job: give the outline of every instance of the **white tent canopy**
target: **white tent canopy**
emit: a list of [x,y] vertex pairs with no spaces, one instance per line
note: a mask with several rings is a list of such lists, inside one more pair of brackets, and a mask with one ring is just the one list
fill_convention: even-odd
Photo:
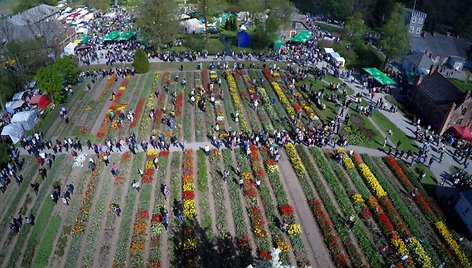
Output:
[[24,132],[25,132],[21,124],[15,123],[5,125],[1,133],[2,136],[9,136],[10,138],[14,144],[18,142],[21,138]]
[[324,50],[326,53],[330,53],[334,52],[334,49],[332,48],[324,48]]
[[88,33],[88,29],[86,28],[82,27],[77,29],[76,28],[76,33],[79,34],[83,34],[87,35]]
[[115,12],[112,12],[108,13],[104,15],[106,17],[113,18],[117,15],[116,14]]
[[346,65],[345,64],[345,59],[342,57],[335,57],[334,60],[342,66]]
[[12,123],[16,123],[21,125],[24,129],[25,130],[29,130],[33,128],[36,121],[37,117],[36,111],[25,111],[23,112],[15,113],[11,120]]
[[64,54],[67,55],[75,55],[75,49],[77,46],[77,44],[76,44],[72,42],[70,43],[65,47],[64,48]]
[[181,14],[180,16],[180,20],[184,20],[192,18],[188,15],[186,14]]
[[184,31],[189,34],[195,33],[196,34],[200,34],[204,32],[204,24],[197,19],[196,18],[187,20],[181,22],[181,25]]
[[19,100],[15,101],[7,102],[5,105],[6,110],[11,113],[13,113],[15,109],[20,108],[25,102],[22,100]]

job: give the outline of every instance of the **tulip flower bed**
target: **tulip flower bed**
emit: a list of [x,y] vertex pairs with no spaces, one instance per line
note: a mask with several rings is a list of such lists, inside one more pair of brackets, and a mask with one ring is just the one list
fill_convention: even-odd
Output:
[[[357,215],[350,201],[347,190],[339,181],[344,179],[338,179],[330,168],[322,152],[315,148],[311,148],[311,152],[325,180],[330,187],[336,199],[344,214],[345,215]],[[382,261],[376,249],[374,244],[369,241],[366,230],[357,222],[353,225],[353,230],[358,243],[364,252],[365,256],[371,266],[377,266],[382,265]],[[360,254],[357,249],[349,240],[346,236],[346,247],[349,248],[349,253],[357,267],[368,266],[363,263],[360,257]],[[363,204],[365,203],[361,195],[357,194],[354,199],[354,203]],[[366,218],[369,219],[370,212],[364,209],[363,211],[366,211]],[[304,148],[300,148],[301,151]]]
[[452,250],[457,257],[460,262],[461,267],[472,267],[470,261],[462,250],[458,243],[457,242],[449,231],[446,225],[441,221],[437,221],[435,225],[438,231],[444,240]]
[[377,198],[380,198],[387,195],[387,194],[378,181],[372,173],[368,166],[364,163],[361,157],[358,153],[354,153],[354,161],[356,162],[359,172],[362,176],[366,183],[370,188]]
[[[257,123],[257,117],[256,112],[254,109],[253,102],[250,97],[251,94],[248,94],[247,87],[244,82],[244,80],[241,76],[237,76],[237,78],[235,79],[238,91],[240,96],[241,104],[247,116],[247,121],[248,119],[250,129],[259,129],[259,127]],[[267,130],[267,123],[270,124],[266,119],[265,122],[260,122],[263,123],[263,127]],[[259,109],[260,112],[263,112],[263,109]]]
[[[68,169],[73,161],[68,154],[59,156],[41,186],[37,197],[27,185],[34,181],[37,164],[25,166],[25,183],[8,190],[1,199],[8,200],[0,221],[6,227],[13,216],[37,213],[36,225],[24,224],[17,236],[5,228],[1,231],[4,248],[11,248],[0,255],[1,266],[40,266],[169,267],[244,267],[272,259],[271,251],[274,247],[281,251],[279,258],[282,264],[300,267],[323,264],[339,267],[384,267],[395,263],[397,267],[437,267],[444,261],[448,267],[471,267],[470,258],[442,220],[442,213],[415,179],[417,175],[393,157],[381,158],[346,154],[344,150],[336,150],[344,155],[335,162],[332,152],[289,143],[279,148],[280,158],[276,162],[269,147],[250,145],[248,155],[246,149],[211,149],[209,156],[195,146],[205,146],[217,123],[220,128],[220,137],[227,135],[227,129],[245,133],[284,128],[290,131],[292,120],[285,120],[303,113],[303,117],[298,123],[316,118],[314,106],[308,102],[306,92],[290,91],[282,80],[286,77],[282,72],[275,80],[269,69],[216,72],[222,79],[221,86],[214,85],[216,103],[209,103],[209,70],[191,72],[155,73],[120,79],[121,84],[100,85],[101,89],[120,88],[109,108],[114,112],[133,108],[135,116],[129,128],[118,128],[117,117],[88,122],[95,113],[67,106],[77,121],[76,132],[99,131],[86,139],[99,141],[108,136],[115,142],[134,132],[139,142],[164,134],[167,143],[172,134],[187,142],[187,149],[182,152],[174,147],[169,151],[150,149],[136,154],[114,151],[110,157],[110,165],[119,165],[119,175],[112,176],[100,157],[93,173],[87,167]],[[72,182],[76,189],[69,206],[53,203],[47,197],[54,179],[64,185]],[[204,96],[207,100],[207,112],[194,108],[188,103],[190,90],[195,88],[197,102]],[[162,108],[166,108],[166,116],[174,116],[175,128],[161,127]],[[48,132],[47,139],[72,132],[65,125]],[[168,211],[169,225],[164,227],[163,208]],[[254,110],[252,96],[259,98],[261,104]],[[139,191],[130,185],[132,180],[141,182]],[[166,198],[161,190],[165,184],[171,192]],[[156,109],[154,122],[147,114],[151,109]],[[90,102],[90,106],[106,103],[104,99]],[[232,120],[235,113],[239,113],[239,124]],[[185,78],[188,84],[184,87],[180,82]],[[184,218],[177,217],[180,207]],[[160,87],[161,91],[157,96],[154,91]],[[178,82],[172,79],[178,74]],[[168,85],[169,93],[163,88]]]
[[293,117],[294,118],[296,117],[296,113],[290,102],[283,92],[278,83],[274,81],[274,82],[271,83],[272,87],[277,95],[281,103],[282,103],[286,110],[289,116]]
[[[415,187],[403,172],[402,168],[400,167],[396,161],[392,156],[388,156],[386,160],[386,162],[395,174],[399,180],[409,193],[413,191]],[[421,193],[416,193],[414,197],[413,197],[418,206],[423,212],[426,216],[430,217],[434,217],[435,215],[432,209]]]
[[243,132],[248,134],[250,131],[246,119],[244,115],[244,111],[240,100],[238,90],[237,92],[237,87],[236,82],[230,70],[226,71],[226,78],[229,86],[229,90],[232,98],[235,109],[239,114],[239,121],[241,129]]
[[225,201],[226,197],[225,196],[223,187],[224,187],[222,176],[218,172],[219,170],[223,170],[220,159],[220,151],[216,149],[210,150],[209,163],[209,173],[212,178],[213,190],[212,192],[213,196],[216,214],[216,227],[218,231],[218,236],[224,236],[228,232],[226,215]]
[[[241,176],[244,181],[244,193],[247,198],[247,213],[250,220],[251,228],[258,250],[258,256],[263,259],[269,260],[265,252],[271,250],[271,238],[267,229],[267,223],[264,217],[267,211],[263,212],[262,208],[269,209],[259,204],[258,194],[258,190],[255,185],[251,169],[248,165],[245,154],[241,149],[236,149],[236,158],[237,162],[241,168]],[[255,163],[254,164],[256,170],[260,170],[261,166]],[[251,153],[251,159],[255,153]]]
[[[147,261],[147,267],[161,267],[161,263],[160,261],[162,257],[161,250],[160,250],[162,235],[164,231],[164,227],[162,223],[161,209],[165,201],[162,194],[155,194],[154,197],[155,202],[151,212],[152,212],[150,231],[149,257]],[[168,155],[159,157],[158,165],[160,168],[157,173],[157,177],[160,178],[165,177],[165,172],[168,162]]]
[[347,256],[342,252],[342,247],[338,237],[337,236],[334,231],[334,227],[332,222],[327,213],[323,209],[323,203],[319,200],[311,200],[310,204],[323,235],[326,244],[328,245],[330,252],[333,256],[337,267],[350,267],[349,261]]
[[[338,235],[337,235],[333,224],[327,213],[323,210],[323,204],[315,194],[308,180],[307,172],[305,166],[302,162],[302,160],[293,144],[286,144],[285,149],[298,177],[302,185],[307,200],[320,229],[321,229],[323,237],[336,266],[341,267],[349,267],[350,261],[344,252],[345,252]],[[313,168],[310,164],[309,169]],[[317,174],[315,173],[311,175]]]
[[144,103],[145,105],[145,100],[141,98],[142,99],[139,99],[136,107],[134,112],[135,112],[134,120],[132,121],[130,126],[133,127],[135,127],[136,126],[139,119],[138,117],[141,116],[143,109]]
[[[281,218],[281,214],[278,211],[276,206],[273,203],[278,201],[274,191],[274,199],[272,199],[270,189],[271,185],[264,183],[267,179],[267,175],[264,169],[262,159],[259,150],[255,145],[251,145],[251,152],[250,163],[255,179],[256,179],[262,182],[258,188],[266,216],[268,222],[273,222]],[[283,263],[289,263],[289,257],[287,253],[293,249],[294,253],[299,257],[299,261],[303,261],[304,251],[303,242],[297,239],[302,230],[298,229],[299,233],[293,231],[289,237],[295,243],[287,243],[284,238],[284,235],[279,226],[269,224],[269,230],[271,234],[272,240],[275,244],[277,244],[282,251],[279,257]],[[287,205],[281,207],[284,208],[292,209],[292,213],[286,214],[285,218],[290,224],[299,226],[296,222],[293,216],[293,207]]]
[[[412,206],[409,206],[409,209],[401,202],[399,197],[395,190],[391,187],[389,182],[384,177],[375,166],[370,156],[364,155],[363,158],[367,164],[371,167],[374,174],[375,174],[379,181],[390,194],[389,198],[383,198],[380,200],[389,214],[392,220],[399,229],[400,232],[402,227],[406,232],[410,232],[417,237],[426,237],[428,232],[434,233],[434,230],[431,230],[429,220],[425,219],[419,211],[414,211]],[[432,239],[425,239],[422,244],[424,246],[424,250],[422,248],[413,251],[414,253],[422,251],[426,251],[428,256],[432,259],[432,262],[437,265],[440,263],[441,259],[440,255],[444,255],[446,252],[441,245],[436,245],[437,250],[433,250],[431,243]],[[423,227],[421,231],[418,227],[418,224]],[[409,198],[404,202],[410,202]],[[424,258],[419,255],[420,260]],[[402,234],[406,236],[410,234]],[[436,252],[443,252],[439,254]],[[412,244],[408,244],[409,247]]]
[[[48,196],[49,189],[52,183],[52,179],[47,179],[41,183],[41,186],[31,209],[40,213],[36,219],[36,224],[32,226],[25,224],[20,231],[16,243],[13,247],[11,254],[10,259],[5,259],[3,263],[7,263],[10,268],[20,263],[21,256],[22,250],[26,242],[26,249],[29,252],[35,252],[36,248],[41,241],[41,237],[49,222],[53,224],[49,219],[54,208],[54,203],[48,199],[49,195]],[[63,166],[64,160],[64,156],[58,156],[55,163],[50,171],[49,176],[56,176]],[[33,257],[33,253],[25,256],[21,264],[25,266],[31,266]],[[10,221],[13,214],[9,214],[4,217]],[[30,161],[34,161],[32,165],[36,168],[39,167],[35,164],[38,163],[32,159]],[[8,237],[7,236],[8,244],[10,243],[12,238]],[[26,184],[26,188],[30,186],[23,181],[22,185]],[[6,227],[1,230],[10,231]],[[23,175],[29,175],[28,171]],[[53,231],[57,233],[57,229]],[[10,233],[7,235],[14,235]],[[15,204],[19,206],[19,203]],[[8,224],[4,225],[8,227]]]
[[[228,183],[229,194],[231,201],[231,209],[234,221],[236,237],[236,243],[238,247],[238,251],[241,258],[241,262],[246,265],[250,264],[250,260],[252,257],[252,247],[250,241],[250,235],[247,233],[251,231],[246,224],[244,215],[243,200],[241,200],[239,192],[240,190],[238,186],[234,183]],[[234,171],[233,166],[233,160],[231,156],[231,149],[223,149],[222,153],[223,159],[224,168],[230,172],[232,178],[238,179]]]
[[[289,204],[288,198],[285,190],[282,184],[279,169],[275,161],[269,157],[268,151],[268,147],[261,147],[260,151],[265,168],[269,183],[268,187],[271,187],[277,202],[279,214],[280,214],[281,218],[285,219],[289,222],[293,223],[296,222],[295,214],[295,210],[293,206]],[[308,263],[306,254],[306,250],[302,240],[298,235],[289,235],[289,236],[294,253],[298,263]]]
[[195,227],[196,215],[196,206],[194,196],[190,194],[195,190],[193,179],[193,149],[186,149],[183,154],[182,171],[182,196],[184,221],[183,228],[183,238],[182,253],[184,257],[183,264],[184,267],[193,267],[198,266],[199,261],[198,249],[197,251],[198,241]]
[[[118,108],[122,107],[124,105],[118,105],[123,94],[129,81],[132,78],[129,76],[127,76],[120,87],[115,97],[115,98],[110,105],[110,106],[99,130],[96,136],[97,139],[100,139],[104,137],[104,136],[108,131],[108,123],[110,123],[110,119],[109,115],[111,111],[112,112],[116,113]],[[115,125],[116,127],[117,122],[113,121],[111,125]],[[115,119],[118,120],[118,118]]]
[[[383,209],[379,204],[376,197],[372,196],[368,196],[367,203],[369,207],[375,214],[380,226],[382,230],[389,238],[391,244],[399,256],[405,256],[409,254],[409,252],[407,248],[400,235],[395,229],[390,219]],[[408,259],[411,265],[413,265],[410,258]]]
[[[97,237],[101,229],[101,223],[103,218],[106,214],[107,206],[107,201],[112,185],[111,180],[107,178],[107,182],[102,183],[102,187],[101,190],[98,194],[98,199],[94,201],[94,210],[89,213],[92,215],[88,229],[85,236],[85,244],[86,246],[81,259],[80,264],[87,266],[92,266],[95,252],[97,248]],[[110,175],[107,176],[110,177]]]
[[413,170],[409,169],[405,164],[403,161],[401,161],[397,162],[402,169],[402,170],[408,179],[409,178],[413,185],[415,185],[419,193],[421,193],[425,199],[426,199],[434,213],[437,217],[441,219],[443,216],[444,218],[444,213],[437,203],[427,192],[424,188],[422,184],[422,183],[415,179],[418,175],[419,174],[414,174]]
[[[134,208],[136,201],[136,191],[132,189],[128,193],[126,197],[124,202],[125,206],[122,210],[121,223],[118,234],[117,248],[114,255],[113,262],[113,266],[120,267],[126,266],[127,259],[128,253],[131,253],[131,249],[132,247],[130,239],[134,232],[134,227],[133,218],[136,218]],[[143,166],[145,159],[145,153],[138,153],[135,158],[134,164],[138,166]],[[130,172],[130,181],[135,180],[139,180],[139,174],[136,172]],[[139,248],[137,245],[135,249]]]
[[102,169],[104,164],[98,163],[94,171],[92,171],[91,178],[88,182],[86,187],[82,201],[82,206],[80,210],[80,213],[76,219],[75,223],[72,229],[72,233],[83,233],[90,214],[89,211],[92,204],[92,199],[94,195],[101,169]]
[[[338,210],[335,206],[335,204],[329,195],[323,184],[320,179],[315,177],[318,172],[310,160],[308,155],[303,147],[297,144],[297,150],[300,157],[315,188],[320,198],[323,202],[324,207],[329,215],[336,215]],[[355,242],[350,239],[349,234],[349,230],[344,222],[336,221],[334,225],[336,231],[339,235],[340,239],[342,243],[346,249],[346,252],[349,256],[351,260],[356,267],[362,267],[367,265],[363,263],[361,254],[359,251]],[[328,176],[328,171],[324,165],[323,166],[325,173],[323,176],[326,180],[332,179],[332,176]],[[339,199],[341,198],[336,194],[343,194],[339,191],[333,194]],[[314,160],[318,163],[324,159],[318,158]],[[347,218],[352,215],[346,214],[343,216]],[[349,198],[346,196],[345,202],[349,202]]]
[[[208,176],[205,153],[201,149],[197,153],[197,190],[200,192],[199,207],[201,214],[202,219],[201,224],[202,228],[207,230],[207,234],[208,239],[212,240],[214,235],[212,229],[212,220],[210,212],[210,202]],[[194,192],[184,192],[184,199],[194,199]]]

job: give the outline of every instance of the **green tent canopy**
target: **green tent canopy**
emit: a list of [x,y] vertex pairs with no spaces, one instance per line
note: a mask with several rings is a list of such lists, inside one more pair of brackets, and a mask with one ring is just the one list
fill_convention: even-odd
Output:
[[406,72],[406,76],[408,84],[409,85],[413,85],[416,78],[416,73],[413,71],[408,71]]
[[80,40],[81,43],[85,43],[89,41],[90,40],[92,39],[86,35],[81,35],[79,39],[77,40]]
[[112,41],[116,39],[121,36],[121,33],[119,31],[115,31],[110,33],[102,39],[104,40],[102,41]]
[[309,31],[302,31],[300,32],[292,38],[291,37],[291,41],[296,42],[303,43],[310,39],[312,35],[313,34]]
[[129,31],[122,33],[119,37],[114,40],[116,41],[127,41],[131,39],[132,37],[136,35],[136,31],[129,30]]
[[282,46],[286,45],[286,42],[282,39],[283,38],[279,36],[279,37],[276,38],[274,42],[274,47],[273,47],[275,51],[279,51]]
[[216,21],[216,26],[224,26],[226,22],[226,20],[231,18],[232,17],[236,17],[234,14],[230,13],[222,13],[214,20],[216,20],[215,23]]
[[141,44],[146,45],[149,41],[148,39],[141,35],[138,35],[137,37],[137,41]]
[[395,81],[390,78],[385,74],[376,68],[363,68],[364,72],[365,71],[382,85],[395,85],[396,83]]

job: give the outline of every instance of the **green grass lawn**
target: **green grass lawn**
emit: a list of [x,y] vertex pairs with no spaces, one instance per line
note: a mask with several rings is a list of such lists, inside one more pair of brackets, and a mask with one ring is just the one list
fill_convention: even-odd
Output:
[[15,7],[18,3],[16,0],[1,0],[0,3],[0,15],[6,15],[10,13]]
[[[405,133],[401,130],[391,121],[378,110],[374,110],[374,112],[371,118],[372,118],[377,126],[381,128],[381,129],[385,134],[388,130],[392,130],[393,135],[389,136],[390,140],[396,145],[400,140],[401,144],[399,148],[401,150],[407,150],[405,151],[411,150],[415,154],[418,150],[417,146],[411,138],[407,137]],[[383,139],[382,142],[383,144]]]
[[336,33],[344,34],[345,31],[344,28],[340,27],[337,27],[333,25],[327,24],[320,22],[315,22],[315,25],[319,26],[321,29],[322,30],[330,32],[338,32]]
[[468,80],[461,80],[452,78],[448,78],[448,80],[458,87],[460,90],[467,91],[472,91],[472,81]]

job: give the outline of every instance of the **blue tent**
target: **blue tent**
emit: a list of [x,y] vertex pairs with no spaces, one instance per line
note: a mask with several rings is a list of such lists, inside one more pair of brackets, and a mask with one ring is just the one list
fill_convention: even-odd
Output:
[[251,37],[246,31],[240,31],[237,35],[238,47],[250,47],[250,43]]

